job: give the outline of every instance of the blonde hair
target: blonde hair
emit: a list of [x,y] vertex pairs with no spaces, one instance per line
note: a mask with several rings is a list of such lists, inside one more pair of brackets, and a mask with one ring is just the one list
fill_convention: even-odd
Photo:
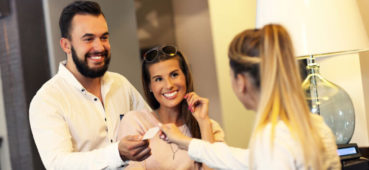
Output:
[[261,85],[255,84],[260,90],[260,97],[257,110],[256,121],[250,142],[250,149],[251,153],[250,160],[253,164],[253,147],[256,136],[269,124],[271,124],[271,145],[273,145],[275,130],[278,121],[283,121],[287,126],[293,138],[300,143],[304,158],[304,164],[314,169],[322,169],[322,158],[320,153],[324,152],[324,148],[320,137],[314,128],[313,122],[309,114],[311,114],[307,105],[303,91],[301,87],[301,78],[299,72],[299,68],[295,57],[291,40],[286,30],[281,25],[272,24],[264,26],[262,29],[248,30],[244,31],[239,34],[232,40],[229,51],[230,64],[235,75],[242,73],[248,73]]

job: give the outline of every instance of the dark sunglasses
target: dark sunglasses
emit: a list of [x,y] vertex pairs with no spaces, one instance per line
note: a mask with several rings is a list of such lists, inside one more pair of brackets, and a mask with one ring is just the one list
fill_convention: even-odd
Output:
[[173,46],[167,45],[169,46],[163,46],[154,48],[150,50],[145,53],[143,59],[146,61],[151,61],[158,56],[160,55],[158,54],[162,54],[172,57],[170,56],[175,56],[177,53],[177,48]]

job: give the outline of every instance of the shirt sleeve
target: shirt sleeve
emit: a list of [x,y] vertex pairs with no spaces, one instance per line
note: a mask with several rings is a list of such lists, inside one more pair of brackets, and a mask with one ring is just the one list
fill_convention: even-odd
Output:
[[243,169],[248,169],[249,156],[249,152],[247,149],[243,149],[231,147],[222,142],[211,143],[197,139],[192,139],[189,145],[188,152],[189,156],[195,161],[204,163],[211,168],[218,169],[232,169],[236,170]]
[[118,143],[114,143],[102,148],[86,152],[75,152],[73,145],[73,141],[67,124],[62,115],[58,109],[58,105],[47,97],[38,97],[36,96],[31,103],[29,115],[31,128],[34,139],[40,155],[46,169],[66,169],[70,170],[93,169],[115,169],[126,165],[127,163],[122,161],[118,149]]
[[127,80],[126,79],[126,84],[127,82],[128,86],[130,93],[131,105],[131,109],[129,110],[143,110],[143,109],[151,111],[152,110],[148,104],[145,101],[141,95],[133,85]]

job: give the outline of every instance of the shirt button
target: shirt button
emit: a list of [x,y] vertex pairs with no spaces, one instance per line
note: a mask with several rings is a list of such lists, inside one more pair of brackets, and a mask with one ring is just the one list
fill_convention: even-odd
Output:
[[97,98],[94,98],[94,101],[97,101]]
[[106,117],[105,120],[104,118],[105,122],[107,121]]
[[110,142],[113,143],[113,140],[111,138]]
[[82,92],[86,91],[84,90],[86,89],[81,89]]

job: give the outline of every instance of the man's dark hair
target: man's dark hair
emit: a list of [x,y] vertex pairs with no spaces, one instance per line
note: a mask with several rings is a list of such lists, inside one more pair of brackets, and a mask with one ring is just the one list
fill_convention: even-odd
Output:
[[61,14],[59,21],[59,25],[61,33],[62,38],[70,38],[69,29],[70,31],[71,22],[73,18],[76,14],[87,14],[91,15],[98,16],[101,14],[103,15],[99,4],[95,2],[91,1],[75,1],[64,8]]

